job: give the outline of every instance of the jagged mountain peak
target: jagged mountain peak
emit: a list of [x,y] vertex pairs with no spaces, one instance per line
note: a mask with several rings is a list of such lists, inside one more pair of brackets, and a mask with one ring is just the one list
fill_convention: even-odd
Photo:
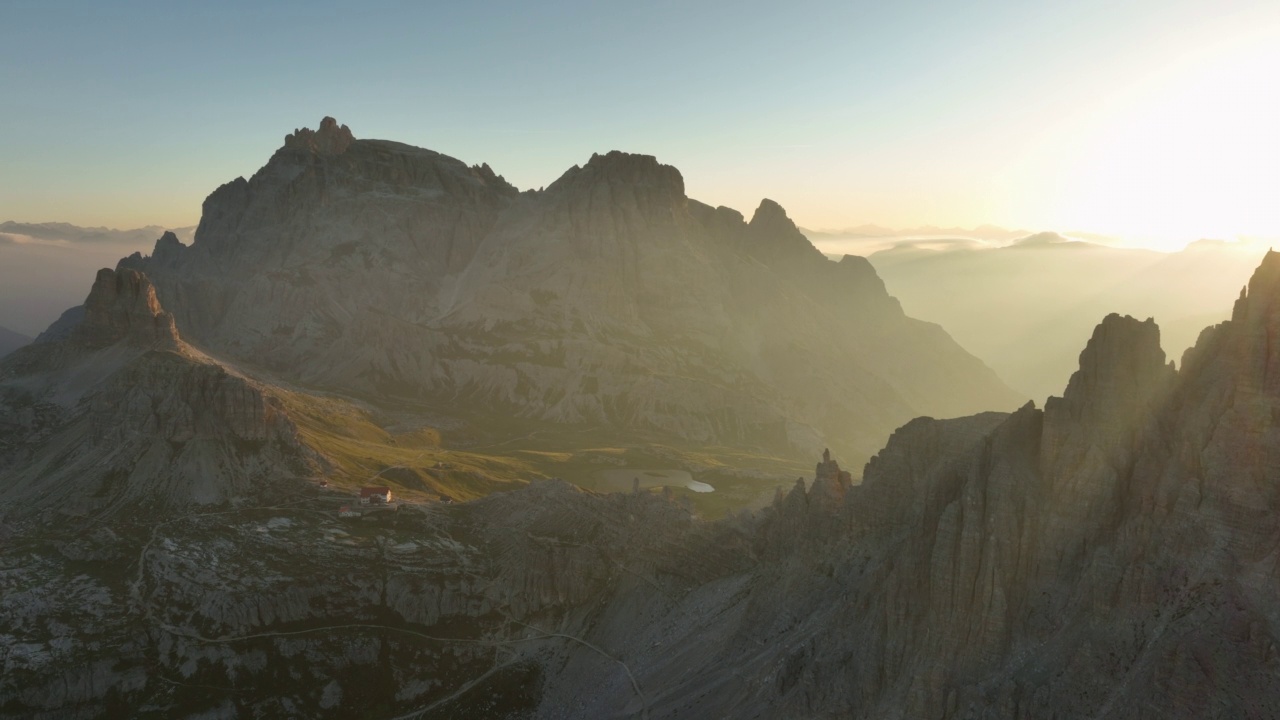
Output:
[[1243,321],[1273,314],[1277,299],[1280,295],[1280,253],[1269,249],[1241,293],[1233,308],[1232,319],[1236,321]]
[[1187,349],[1182,358],[1183,373],[1190,371],[1205,385],[1223,383],[1234,385],[1241,397],[1254,395],[1259,392],[1280,392],[1280,351],[1273,339],[1280,330],[1280,254],[1269,250],[1236,300],[1230,320],[1204,329],[1193,346]]
[[319,129],[314,131],[308,128],[300,128],[285,137],[284,148],[307,151],[314,154],[323,155],[339,155],[346,151],[355,140],[348,126],[339,124],[334,118],[327,116],[320,121]]
[[755,211],[747,227],[750,240],[749,253],[770,264],[780,259],[797,257],[824,258],[821,252],[802,234],[781,205],[773,200],[764,197]]
[[[325,469],[324,460],[302,442],[281,401],[257,383],[217,363],[180,339],[173,316],[162,307],[155,288],[145,272],[124,265],[116,269],[100,269],[85,303],[67,314],[36,343],[0,361],[0,477],[0,503],[30,518],[53,512],[106,518],[143,506],[154,509],[223,502],[268,491]],[[13,465],[15,446],[35,459]]]
[[[346,136],[340,125],[325,122],[319,131],[294,134],[308,152],[281,149],[254,176],[224,185],[208,197],[194,243],[187,247],[163,238],[150,258],[131,258],[126,266],[147,271],[187,339],[202,349],[280,373],[297,382],[347,388],[353,392],[448,399],[464,386],[480,406],[530,419],[649,428],[699,440],[721,438],[808,450],[830,431],[834,446],[847,456],[866,457],[891,426],[921,412],[948,415],[1021,401],[941,331],[906,318],[865,259],[831,263],[799,231],[778,203],[764,200],[749,224],[735,211],[689,200],[680,171],[650,155],[614,151],[593,155],[540,192],[520,194],[486,164],[470,165],[444,155],[386,140],[356,140],[339,155],[325,155],[325,137]],[[828,367],[804,371],[796,356],[816,352],[847,355],[854,372]],[[872,412],[833,402],[832,396],[863,399]],[[819,323],[825,311],[838,309],[838,318]]]
[[548,192],[561,191],[567,188],[580,189],[598,184],[623,185],[635,188],[656,188],[669,198],[683,200],[685,189],[683,177],[676,167],[659,163],[655,157],[650,155],[636,154],[614,150],[603,154],[594,153],[585,165],[572,167],[548,188]]
[[100,347],[123,341],[138,346],[176,347],[179,339],[173,316],[162,308],[153,285],[144,273],[128,268],[113,270],[104,267],[98,272],[91,290],[84,304],[84,318],[72,333],[71,339],[75,342],[92,347]]
[[787,214],[784,208],[774,200],[763,197],[754,213],[749,225],[759,228],[798,230]]
[[183,243],[171,232],[167,232],[157,241],[153,251],[153,255],[159,262],[170,262],[177,258],[188,246]]
[[171,231],[165,231],[157,241],[157,247],[162,246],[167,246],[180,245],[182,244],[176,234]]
[[1158,389],[1170,380],[1174,370],[1165,363],[1165,354],[1160,345],[1160,329],[1152,318],[1140,321],[1132,317],[1111,313],[1097,327],[1079,358],[1079,368],[1071,377],[1062,398],[1051,398],[1045,409],[1050,412],[1065,411],[1078,420],[1093,423],[1100,427],[1118,423],[1128,423],[1130,414],[1150,400]]
[[483,181],[486,185],[494,187],[511,194],[516,194],[520,191],[501,175],[496,173],[487,163],[472,166],[473,173]]

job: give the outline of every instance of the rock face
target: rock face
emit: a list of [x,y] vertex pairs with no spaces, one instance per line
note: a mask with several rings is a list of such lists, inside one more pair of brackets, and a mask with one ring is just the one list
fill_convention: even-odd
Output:
[[319,128],[316,132],[306,128],[296,130],[285,137],[285,147],[297,150],[308,151],[314,154],[325,155],[339,155],[346,151],[354,140],[352,133],[346,125],[339,126],[336,120],[331,117],[324,117],[321,122]]
[[446,411],[464,397],[469,409],[532,422],[587,423],[626,432],[657,431],[689,441],[819,451],[825,438],[846,453],[869,457],[893,427],[917,414],[954,415],[1017,404],[1017,397],[938,327],[907,318],[863,258],[829,262],[802,236],[778,204],[764,200],[749,223],[736,211],[704,205],[686,197],[680,172],[648,156],[609,152],[571,169],[543,191],[520,193],[486,165],[472,167],[437,153],[386,141],[353,139],[346,127],[326,118],[319,131],[298,130],[251,180],[238,179],[210,194],[192,246],[163,237],[151,256],[126,258],[120,267],[145,270],[190,342],[297,382],[379,399],[414,397]]
[[[72,342],[88,347],[102,347],[121,342],[140,347],[163,347],[175,350],[179,340],[173,317],[161,308],[153,286],[142,273],[127,269],[116,271],[103,268],[98,274],[89,295],[84,304],[84,317],[71,333]],[[174,237],[168,233],[165,238]]]
[[[162,309],[146,275],[130,269],[100,271],[81,313],[71,317],[64,329],[16,352],[0,363],[0,499],[9,507],[8,516],[28,516],[40,512],[112,514],[142,506],[168,507],[224,502],[263,491],[280,492],[279,481],[320,472],[323,462],[300,442],[280,403],[251,381],[228,372],[181,342],[171,315]],[[270,477],[275,488],[257,487]]]
[[1131,425],[1135,415],[1146,409],[1156,391],[1173,377],[1173,369],[1164,365],[1164,354],[1160,346],[1159,330],[1152,319],[1140,323],[1131,318],[1112,314],[1103,319],[1080,356],[1079,369],[1071,378],[1062,398],[1050,404],[1071,422],[1094,425],[1100,431],[1113,432]]
[[[989,718],[1271,716],[1280,708],[1280,667],[1271,653],[1278,635],[1274,614],[1278,568],[1274,561],[1279,439],[1270,409],[1280,396],[1265,380],[1276,353],[1266,341],[1275,325],[1280,255],[1268,254],[1229,321],[1206,331],[1178,374],[1164,364],[1155,324],[1111,315],[1098,326],[1063,397],[1051,399],[1043,413],[1028,406],[1004,418],[994,415],[948,421],[916,420],[899,430],[867,469],[842,508],[854,542],[842,551],[862,557],[842,563],[859,577],[844,589],[855,612],[843,616],[815,609],[827,630],[812,637],[804,676],[813,682],[782,705],[801,715],[803,708],[842,708],[853,717],[976,717]],[[776,505],[770,523],[796,526],[800,507],[812,518],[813,491],[806,506],[792,502]],[[836,659],[853,648],[855,661],[846,665]],[[872,677],[857,668],[879,668]]]
[[[63,223],[31,223],[0,222],[0,325],[30,337],[36,337],[66,309],[83,301],[96,272],[103,267],[115,267],[121,256],[152,247],[165,229],[155,226],[125,230],[79,227]],[[175,228],[177,236],[189,242],[195,228]],[[4,333],[0,331],[0,356],[7,354]]]

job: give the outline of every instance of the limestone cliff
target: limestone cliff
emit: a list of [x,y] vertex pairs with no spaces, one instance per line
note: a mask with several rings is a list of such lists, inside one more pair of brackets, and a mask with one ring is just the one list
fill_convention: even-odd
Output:
[[297,440],[296,431],[277,400],[264,393],[260,386],[223,368],[181,342],[172,316],[161,307],[148,277],[132,269],[100,271],[79,318],[61,334],[21,349],[0,362],[0,500],[6,505],[5,515],[15,518],[41,513],[107,516],[144,507],[170,507],[223,502],[264,492],[278,494],[291,478],[315,474],[324,462]]
[[210,194],[192,246],[164,236],[151,256],[126,258],[120,266],[146,270],[191,343],[294,381],[383,401],[413,397],[447,413],[457,398],[467,398],[466,410],[534,422],[587,423],[624,432],[655,431],[687,441],[817,452],[826,438],[843,452],[868,457],[893,427],[918,414],[954,415],[1017,405],[1017,397],[938,327],[907,318],[864,259],[830,262],[810,244],[776,203],[764,200],[749,222],[729,208],[713,209],[687,197],[680,172],[648,156],[609,152],[571,169],[544,190],[520,193],[486,165],[472,167],[437,153],[388,141],[354,139],[350,131],[327,117],[318,131],[297,130],[253,178],[235,180]]
[[[828,562],[858,577],[826,588],[846,594],[850,614],[814,609],[827,629],[812,636],[800,688],[788,699],[766,698],[800,715],[812,708],[844,708],[853,717],[932,717],[1001,718],[1269,716],[1280,707],[1280,667],[1272,653],[1278,636],[1273,616],[1278,568],[1274,561],[1280,441],[1271,409],[1280,396],[1266,378],[1276,355],[1268,339],[1275,327],[1279,255],[1268,254],[1230,320],[1206,331],[1178,373],[1164,363],[1155,324],[1111,315],[1098,326],[1063,397],[1051,399],[1043,412],[1028,406],[1006,417],[992,415],[949,421],[915,420],[897,432],[841,507],[826,500],[829,513],[843,511],[849,539],[839,546],[854,559],[828,561],[808,543],[809,567]],[[816,498],[812,489],[803,504],[790,499],[775,505],[767,526],[810,527]],[[849,664],[839,660],[841,650],[854,653]]]

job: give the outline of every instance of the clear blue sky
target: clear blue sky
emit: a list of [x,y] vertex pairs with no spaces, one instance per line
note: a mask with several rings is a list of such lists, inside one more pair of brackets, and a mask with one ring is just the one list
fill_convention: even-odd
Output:
[[[1280,2],[1112,1],[932,3],[836,2],[438,2],[0,2],[0,219],[122,226],[194,224],[203,197],[222,182],[256,171],[290,131],[333,114],[359,137],[390,138],[434,149],[471,163],[486,162],[523,189],[548,184],[569,166],[609,148],[648,153],[681,169],[692,197],[749,211],[762,195],[778,199],[804,226],[838,227],[870,222],[893,225],[997,223],[1044,229],[1142,233],[1142,217],[1123,217],[1129,191],[1147,215],[1175,212],[1207,191],[1189,180],[1169,190],[1169,174],[1234,176],[1255,186],[1253,195],[1217,181],[1212,209],[1186,218],[1186,233],[1280,233],[1256,200],[1280,197],[1274,169],[1280,161],[1276,80],[1280,67]],[[1171,125],[1176,109],[1211,105],[1222,109]],[[1114,175],[1117,152],[1125,162],[1114,188],[1096,181]],[[1212,147],[1184,163],[1179,154],[1207,143]],[[1182,227],[1166,217],[1160,232]]]

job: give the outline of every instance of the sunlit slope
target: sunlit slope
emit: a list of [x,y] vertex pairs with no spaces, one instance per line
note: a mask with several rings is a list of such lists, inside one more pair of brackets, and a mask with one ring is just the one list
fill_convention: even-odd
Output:
[[[683,471],[698,481],[712,485],[715,492],[693,492],[679,483],[670,483],[673,494],[687,498],[702,515],[718,517],[727,512],[760,505],[770,499],[775,489],[807,471],[807,464],[761,451],[754,452],[730,447],[672,443],[670,438],[653,433],[622,437],[609,429],[471,418],[466,425],[450,419],[450,431],[432,427],[404,412],[392,417],[360,401],[275,387],[269,393],[281,401],[306,445],[329,460],[332,469],[321,478],[334,488],[355,491],[363,485],[389,485],[397,496],[413,501],[466,500],[519,487],[533,480],[557,477],[598,492],[619,492],[617,483],[604,481],[605,473],[626,469],[639,476],[648,471]],[[490,431],[480,435],[461,428],[487,426]]]

